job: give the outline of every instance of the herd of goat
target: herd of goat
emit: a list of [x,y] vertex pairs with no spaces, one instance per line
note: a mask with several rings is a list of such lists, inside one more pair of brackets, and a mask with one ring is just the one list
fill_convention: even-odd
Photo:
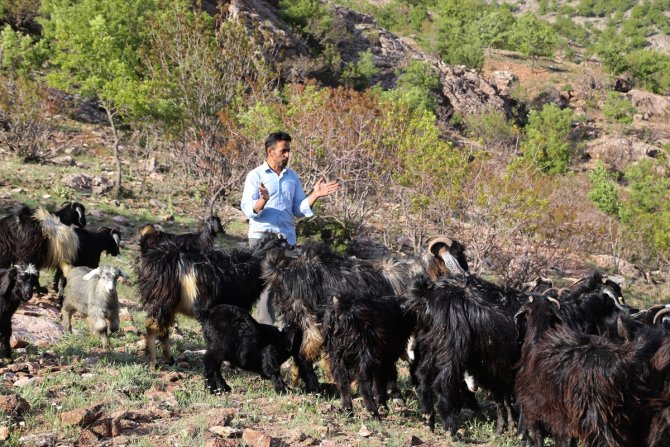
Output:
[[[194,318],[201,324],[206,347],[202,362],[206,385],[211,392],[231,391],[220,370],[223,362],[270,378],[278,393],[287,389],[279,368],[291,357],[307,393],[322,390],[313,364],[325,357],[347,412],[353,411],[350,383],[355,380],[367,411],[377,419],[387,409],[388,394],[400,400],[396,362],[406,359],[422,417],[432,430],[438,420],[447,433],[457,437],[460,409],[480,409],[474,393],[479,387],[495,405],[498,433],[515,428],[525,443],[541,446],[549,435],[557,446],[642,446],[670,446],[670,304],[639,311],[627,306],[618,284],[596,272],[561,291],[538,283],[519,290],[497,285],[469,272],[463,244],[445,237],[429,238],[420,257],[388,256],[382,259],[364,260],[338,255],[321,243],[308,243],[295,250],[279,235],[267,234],[256,249],[223,251],[214,248],[214,238],[224,230],[216,216],[205,219],[200,232],[175,235],[148,224],[139,231],[140,251],[135,267],[137,291],[146,317],[146,354],[151,368],[156,366],[156,338],[160,342],[165,362],[172,362],[168,335],[178,313]],[[10,360],[11,317],[21,302],[28,300],[39,285],[39,269],[56,269],[54,282],[66,327],[71,330],[70,318],[75,311],[87,316],[91,332],[99,335],[108,349],[108,335],[119,328],[116,280],[128,276],[117,268],[99,265],[102,252],[118,255],[121,235],[117,229],[86,230],[85,207],[74,201],[53,214],[23,206],[0,221],[0,356]],[[281,328],[257,323],[249,314],[264,289],[268,288]]]

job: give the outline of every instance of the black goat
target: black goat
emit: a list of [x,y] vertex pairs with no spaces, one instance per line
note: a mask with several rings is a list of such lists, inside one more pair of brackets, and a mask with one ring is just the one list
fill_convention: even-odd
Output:
[[522,307],[517,315],[520,333],[525,335],[517,368],[515,388],[517,401],[520,406],[526,426],[533,431],[536,447],[543,447],[545,431],[551,433],[556,446],[570,446],[574,439],[579,439],[585,447],[605,446],[609,447],[634,446],[633,416],[640,411],[642,389],[638,375],[659,347],[661,340],[659,331],[649,332],[649,336],[641,337],[629,342],[620,343],[601,336],[582,334],[574,330],[565,323],[558,312],[558,301],[546,297],[536,296]]
[[85,209],[84,205],[78,202],[64,202],[61,209],[52,214],[54,214],[59,217],[60,221],[64,224],[69,226],[73,225],[80,228],[85,228],[86,224]]
[[506,423],[512,426],[515,416],[511,408],[514,379],[513,367],[518,360],[519,350],[516,341],[516,328],[512,317],[493,304],[466,290],[462,281],[444,278],[434,282],[426,277],[419,277],[409,294],[409,310],[416,320],[416,361],[412,368],[417,384],[417,392],[421,410],[429,425],[433,430],[436,410],[445,429],[452,434],[457,433],[456,412],[466,404],[471,405],[472,396],[466,392],[463,378],[466,371],[473,376],[479,385],[490,393],[496,405],[498,431],[503,432]]
[[394,295],[393,286],[380,270],[385,264],[372,265],[366,262],[359,263],[336,255],[324,244],[306,244],[298,256],[278,249],[269,251],[263,263],[263,276],[271,290],[277,315],[286,327],[302,332],[302,339],[298,367],[306,366],[307,370],[300,370],[300,377],[309,377],[306,387],[309,392],[319,391],[319,383],[311,364],[320,358],[323,346],[323,339],[320,328],[325,313],[334,295],[352,294],[376,296]]
[[199,248],[202,250],[209,250],[213,249],[214,241],[217,235],[224,232],[220,218],[217,216],[210,216],[204,220],[200,231],[195,233],[175,234],[162,231],[152,224],[146,225],[139,230],[140,246],[140,251],[143,256],[149,249],[156,247],[163,242],[170,241],[174,243],[179,247],[190,248]]
[[196,317],[201,324],[207,347],[203,358],[204,376],[209,392],[228,392],[232,389],[225,381],[221,373],[221,365],[223,361],[229,362],[231,366],[258,373],[272,381],[276,392],[280,393],[286,391],[286,385],[280,374],[280,366],[296,352],[300,342],[294,343],[294,337],[278,329],[277,327],[256,322],[246,310],[233,305],[222,304],[212,307],[196,307]]
[[[74,229],[78,239],[79,245],[76,256],[72,263],[73,267],[83,266],[93,268],[99,267],[100,259],[103,251],[112,256],[118,256],[120,249],[120,242],[121,234],[118,228],[100,227],[97,232],[90,231],[85,229],[79,228]],[[58,303],[62,305],[63,291],[67,282],[60,267],[58,267],[54,276],[53,283],[54,290],[58,292]]]
[[44,267],[55,268],[64,262],[71,264],[77,254],[78,242],[74,229],[62,223],[57,217],[40,208],[34,211],[26,206],[22,206],[11,215],[0,219],[0,268],[6,268],[16,264],[33,264],[38,270]]
[[343,408],[347,411],[352,412],[352,403],[350,390],[351,372],[357,381],[367,409],[374,416],[379,418],[378,404],[387,409],[387,384],[396,382],[397,378],[396,362],[404,351],[413,326],[405,316],[402,306],[403,299],[395,296],[384,297],[370,296],[342,295],[334,297],[324,316],[322,331],[322,336],[325,342],[324,349],[329,358],[332,371],[342,396]]
[[635,320],[641,322],[647,325],[656,327],[664,330],[670,333],[670,304],[662,304],[653,306],[650,308],[636,313],[630,316]]
[[259,248],[253,252],[238,250],[227,252],[215,250],[203,251],[199,249],[187,249],[169,241],[160,244],[139,257],[137,265],[137,282],[140,301],[147,314],[146,325],[146,348],[149,362],[152,367],[156,364],[155,344],[156,336],[160,339],[165,360],[171,361],[168,337],[169,331],[178,313],[194,318],[194,307],[199,305],[202,310],[220,304],[232,304],[249,311],[258,299],[264,287],[261,275],[261,260],[266,250],[272,246],[286,244],[285,239],[279,239],[274,235],[270,235],[264,240]]
[[11,355],[10,338],[12,333],[11,318],[21,303],[27,301],[32,297],[33,291],[39,284],[39,272],[35,266],[28,264],[13,267],[9,269],[0,269],[0,358],[6,362],[11,362]]

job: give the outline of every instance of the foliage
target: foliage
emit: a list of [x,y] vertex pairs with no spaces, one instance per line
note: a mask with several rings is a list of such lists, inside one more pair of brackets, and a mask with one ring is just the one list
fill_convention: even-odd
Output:
[[478,139],[483,144],[486,149],[493,150],[503,153],[512,153],[519,136],[519,130],[514,124],[508,121],[504,112],[492,110],[481,114],[466,116],[465,121],[470,134]]
[[621,203],[618,197],[618,188],[613,174],[609,172],[602,162],[598,161],[592,172],[588,175],[592,185],[589,193],[589,197],[596,207],[603,212],[607,214],[617,216],[621,208]]
[[483,3],[477,0],[458,1],[454,0],[449,0],[436,5],[437,20],[435,25],[439,33],[437,48],[442,59],[447,63],[453,65],[464,65],[471,68],[481,69],[484,61],[483,49],[485,44],[480,35],[481,26],[478,22],[478,17],[481,12],[481,8],[486,7]]
[[279,3],[281,17],[304,33],[319,36],[323,34],[331,24],[331,18],[329,13],[323,4],[318,0],[280,0]]
[[6,148],[10,152],[24,161],[37,161],[45,157],[47,145],[50,127],[43,113],[41,90],[36,82],[19,78],[14,79],[0,77],[0,149]]
[[517,21],[516,26],[512,31],[512,35],[510,39],[514,46],[523,54],[531,57],[534,63],[536,57],[541,56],[552,56],[558,42],[558,37],[552,27],[547,23],[537,18],[534,13],[529,12],[520,16]]
[[32,37],[13,30],[8,24],[0,32],[0,70],[4,71],[17,73],[25,76],[32,70],[39,69],[48,57],[46,45],[43,40],[37,41]]
[[639,50],[628,54],[626,57],[627,66],[636,83],[642,87],[654,93],[661,94],[667,94],[670,90],[670,56],[653,50]]
[[210,209],[218,199],[225,196],[238,185],[248,169],[256,153],[246,149],[243,142],[234,138],[238,125],[235,118],[245,98],[245,91],[255,87],[261,96],[270,71],[262,60],[263,48],[257,46],[241,24],[233,21],[222,21],[217,30],[208,14],[191,12],[188,2],[175,2],[155,13],[151,18],[147,32],[147,41],[144,51],[147,68],[147,84],[151,86],[152,96],[160,107],[155,107],[156,118],[164,124],[166,129],[180,144],[180,162],[185,173],[205,184]]
[[628,183],[628,188],[619,214],[628,231],[628,239],[639,242],[650,249],[647,251],[639,249],[630,254],[632,258],[648,266],[657,265],[659,258],[666,261],[670,260],[670,180],[665,164],[667,159],[663,158],[655,161],[643,160],[625,170],[625,178]]
[[420,61],[412,61],[405,67],[401,71],[398,75],[395,88],[385,93],[389,98],[394,98],[409,105],[412,109],[425,109],[435,112],[436,108],[436,102],[434,98],[435,93],[439,91],[440,85],[439,73],[435,67],[429,63]]
[[628,124],[633,123],[633,116],[636,112],[635,108],[628,99],[627,99],[620,93],[609,91],[602,107],[602,111],[608,121],[613,123]]
[[8,24],[9,24],[15,28],[24,30],[28,28],[34,28],[34,21],[39,13],[40,4],[41,0],[0,0],[0,25],[3,21]]
[[611,73],[616,74],[622,73],[628,69],[628,63],[625,56],[629,49],[629,47],[624,38],[618,35],[615,30],[607,29],[600,38],[598,43],[595,48],[596,52],[600,56],[602,63]]
[[345,86],[359,90],[363,89],[369,85],[372,77],[378,73],[378,70],[374,64],[371,50],[367,50],[358,53],[358,59],[354,62],[348,62],[342,71],[341,78]]
[[528,124],[525,129],[526,137],[522,145],[523,158],[530,163],[538,167],[543,171],[552,174],[564,173],[567,169],[574,148],[568,137],[570,133],[573,119],[573,112],[570,108],[562,110],[554,104],[546,104],[541,111],[531,111]]

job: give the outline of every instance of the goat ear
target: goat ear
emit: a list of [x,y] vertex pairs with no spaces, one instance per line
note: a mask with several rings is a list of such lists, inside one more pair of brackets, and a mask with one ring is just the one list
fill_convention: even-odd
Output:
[[88,281],[92,279],[96,276],[99,275],[99,268],[97,268],[84,275],[82,279],[86,281]]
[[16,275],[16,269],[4,269],[0,271],[0,296],[4,296],[10,288]]

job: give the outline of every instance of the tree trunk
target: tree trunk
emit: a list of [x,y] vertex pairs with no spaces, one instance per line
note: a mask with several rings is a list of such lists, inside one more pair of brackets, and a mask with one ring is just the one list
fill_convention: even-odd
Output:
[[114,187],[112,191],[113,197],[118,199],[120,197],[121,189],[121,165],[119,153],[119,144],[120,142],[119,137],[118,130],[115,125],[114,121],[114,117],[115,113],[111,111],[110,107],[104,106],[110,125],[112,129],[113,141],[113,155],[115,163],[116,169]]

